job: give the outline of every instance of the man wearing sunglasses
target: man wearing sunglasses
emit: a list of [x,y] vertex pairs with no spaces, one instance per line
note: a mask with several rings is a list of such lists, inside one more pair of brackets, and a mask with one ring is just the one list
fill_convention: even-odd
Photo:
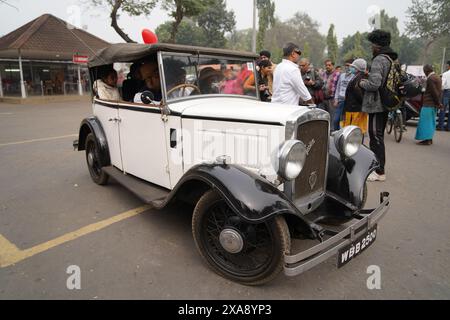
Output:
[[301,56],[301,52],[298,45],[292,43],[287,43],[283,48],[283,60],[277,67],[274,72],[273,90],[272,103],[278,103],[292,105],[299,105],[300,100],[304,101],[308,104],[312,104],[312,98],[303,81],[298,64]]

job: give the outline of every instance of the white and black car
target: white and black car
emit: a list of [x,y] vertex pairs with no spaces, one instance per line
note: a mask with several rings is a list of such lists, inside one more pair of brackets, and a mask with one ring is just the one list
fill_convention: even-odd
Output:
[[[377,224],[389,208],[389,193],[381,193],[379,208],[369,210],[364,209],[367,193],[366,181],[369,174],[378,167],[375,155],[362,144],[362,133],[358,127],[347,127],[330,135],[329,113],[313,107],[291,106],[259,102],[258,91],[244,88],[243,83],[248,76],[255,76],[256,54],[168,44],[116,44],[104,49],[90,59],[89,66],[92,83],[98,79],[98,70],[107,66],[126,68],[129,64],[150,59],[157,62],[161,81],[162,101],[153,101],[153,93],[141,92],[142,103],[103,100],[93,96],[93,116],[82,121],[78,139],[73,145],[80,151],[85,151],[90,174],[94,182],[103,186],[110,176],[156,209],[161,209],[176,200],[193,204],[192,231],[198,251],[208,265],[220,275],[245,285],[259,285],[272,280],[282,269],[287,276],[298,275],[332,257],[337,257],[340,268],[371,245],[376,238]],[[296,253],[291,247],[291,239],[316,240],[313,245]],[[182,69],[183,81],[169,85],[167,79],[173,77],[173,64]],[[218,76],[205,84],[205,68]]]

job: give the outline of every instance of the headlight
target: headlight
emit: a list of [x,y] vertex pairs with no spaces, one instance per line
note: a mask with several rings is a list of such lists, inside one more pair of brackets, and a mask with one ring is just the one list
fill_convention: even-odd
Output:
[[342,129],[338,132],[334,136],[336,148],[342,156],[349,158],[354,156],[359,150],[362,144],[363,136],[362,132],[360,128],[355,126],[349,126]]
[[289,181],[293,180],[299,176],[304,166],[306,158],[306,150],[305,146],[302,141],[294,140],[289,140],[283,144],[279,152],[279,163],[278,174],[285,179]]

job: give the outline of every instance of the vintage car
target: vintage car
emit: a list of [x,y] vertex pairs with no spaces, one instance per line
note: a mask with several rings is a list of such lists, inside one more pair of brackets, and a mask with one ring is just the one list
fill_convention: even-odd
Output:
[[[288,277],[298,275],[332,257],[338,257],[339,268],[371,246],[377,235],[377,224],[389,208],[389,195],[386,191],[381,194],[379,207],[371,210],[364,209],[367,196],[367,176],[379,166],[374,154],[362,144],[362,133],[358,127],[347,127],[331,134],[329,114],[313,106],[284,105],[260,102],[256,88],[243,88],[244,80],[256,73],[256,54],[160,43],[151,45],[137,44],[115,44],[100,51],[88,61],[92,83],[98,79],[105,68],[128,71],[131,62],[142,71],[146,64],[153,64],[155,72],[145,77],[145,88],[135,88],[136,94],[132,101],[115,101],[93,96],[93,116],[83,120],[74,147],[86,154],[87,165],[93,181],[102,186],[111,177],[154,208],[161,209],[176,200],[186,204],[186,208],[193,208],[192,231],[195,244],[205,263],[221,276],[246,285],[260,285],[272,280],[283,270]],[[310,245],[296,252],[290,242]],[[150,84],[155,78],[159,85]]]

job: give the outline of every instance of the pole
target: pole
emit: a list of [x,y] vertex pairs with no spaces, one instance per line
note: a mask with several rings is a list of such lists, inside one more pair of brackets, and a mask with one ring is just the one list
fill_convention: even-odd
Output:
[[78,65],[78,91],[80,96],[84,95],[83,94],[82,84],[81,79],[81,67],[82,66]]
[[257,35],[256,28],[257,10],[257,5],[256,1],[258,0],[253,0],[253,26],[252,43],[252,50],[255,54],[256,52],[256,33]]
[[27,98],[26,91],[24,83],[23,72],[22,60],[20,50],[19,51],[19,60],[20,78],[21,95],[25,100],[26,96]]
[[445,73],[444,72],[445,63],[446,51],[446,47],[444,47],[443,51],[443,55],[441,69],[441,74]]
[[2,82],[1,71],[0,73],[0,98],[3,98],[4,94],[3,93],[3,87]]

